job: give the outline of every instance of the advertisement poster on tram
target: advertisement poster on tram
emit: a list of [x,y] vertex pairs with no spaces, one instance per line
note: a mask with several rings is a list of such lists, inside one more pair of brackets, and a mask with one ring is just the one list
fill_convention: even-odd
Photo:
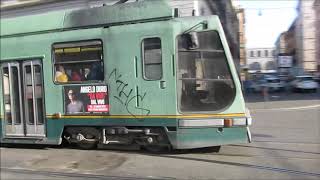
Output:
[[105,85],[77,85],[73,86],[68,86],[64,87],[64,105],[66,114],[100,114],[109,113],[108,90],[107,86]]

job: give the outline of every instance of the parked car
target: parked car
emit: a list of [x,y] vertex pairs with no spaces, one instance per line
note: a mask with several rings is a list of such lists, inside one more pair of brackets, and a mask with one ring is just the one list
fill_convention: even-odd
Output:
[[253,92],[258,92],[262,91],[263,87],[265,83],[265,80],[263,79],[258,80],[252,81],[251,85],[250,86],[250,91]]
[[250,87],[253,92],[261,92],[265,86],[266,87],[267,87],[270,92],[276,91],[280,91],[284,90],[286,85],[285,84],[283,81],[279,81],[281,80],[277,77],[273,76],[267,76],[262,79],[255,81],[253,81],[252,85],[251,83],[251,87]]
[[308,91],[315,92],[316,92],[318,87],[318,83],[314,80],[313,76],[305,75],[301,76],[296,76],[295,80],[293,80],[290,84],[292,88],[293,91],[304,92]]
[[266,87],[267,87],[269,91],[281,91],[285,89],[285,84],[284,82],[279,79],[281,78],[275,77],[270,77],[266,78]]

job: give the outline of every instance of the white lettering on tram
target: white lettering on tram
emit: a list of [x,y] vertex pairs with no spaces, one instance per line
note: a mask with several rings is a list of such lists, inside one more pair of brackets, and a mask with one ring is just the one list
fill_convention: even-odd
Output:
[[81,86],[80,94],[81,93],[95,93],[95,86]]
[[105,104],[105,100],[103,99],[98,99],[97,102],[99,105],[103,104],[101,105]]
[[80,93],[90,93],[103,92],[107,92],[107,86],[81,86]]
[[107,86],[96,86],[96,92],[107,92]]
[[95,100],[91,100],[91,104],[94,105],[98,104],[96,103],[98,102],[94,99]]

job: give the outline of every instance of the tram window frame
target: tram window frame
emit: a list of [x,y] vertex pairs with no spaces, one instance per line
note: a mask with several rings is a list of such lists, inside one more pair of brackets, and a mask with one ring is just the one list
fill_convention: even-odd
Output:
[[[149,38],[144,38],[141,42],[142,55],[143,71],[143,77],[146,81],[147,80],[153,81],[160,80],[163,78],[163,59],[162,55],[163,55],[162,45],[162,41],[160,37],[147,37]],[[160,51],[160,62],[156,62],[146,63],[146,49],[145,44],[146,40],[151,40],[154,39],[158,39],[160,43],[160,48],[158,48]],[[147,70],[148,70],[147,66],[156,66],[154,65],[158,65],[160,69],[158,77],[150,77]],[[151,49],[154,50],[156,49]]]
[[[179,33],[176,37],[176,44],[177,66],[177,80],[178,88],[177,86],[178,95],[177,99],[178,103],[177,107],[179,112],[183,114],[186,113],[202,113],[221,112],[229,108],[233,104],[235,99],[237,95],[236,85],[237,77],[236,79],[237,74],[232,71],[227,53],[227,49],[224,44],[219,31],[217,30],[207,30],[203,31],[197,31],[197,34],[214,32],[216,35],[216,41],[211,41],[212,42],[216,42],[216,44],[210,44],[214,47],[202,47],[206,43],[200,43],[205,39],[198,37],[199,48],[198,46],[196,49],[188,49],[188,42],[180,42],[179,38],[180,38],[184,35]],[[229,87],[228,93],[229,98],[226,104],[225,98],[220,98],[220,102],[225,102],[217,107],[208,106],[205,108],[198,106],[197,102],[189,107],[184,106],[189,103],[184,102],[184,100],[191,100],[190,104],[193,104],[192,98],[188,96],[188,98],[183,98],[183,80],[188,80],[201,81],[209,84],[211,80],[216,80],[210,76],[203,78],[197,79],[197,77],[183,77],[183,74],[181,74],[180,70],[183,70],[180,63],[187,59],[181,60],[180,54],[181,52],[196,53],[203,53],[201,52],[211,53],[208,50],[212,48],[212,53],[217,53],[221,55],[224,60],[223,62],[221,61],[225,66],[224,74],[216,74],[222,77],[221,80],[219,77],[216,82],[226,82]],[[219,90],[217,86],[213,86],[215,93],[219,91],[218,97],[223,97],[222,94],[226,94],[227,92]],[[196,99],[201,98],[206,94],[200,92],[200,93]],[[196,89],[201,88],[197,83],[192,87]],[[194,91],[189,91],[189,93],[194,93]],[[204,41],[210,41],[208,38]],[[208,60],[208,57],[203,59]],[[196,60],[197,58],[193,59]],[[196,73],[196,71],[193,72]]]
[[12,117],[12,110],[11,106],[12,106],[11,98],[12,94],[11,95],[10,79],[9,66],[3,67],[1,64],[1,80],[2,86],[3,110],[4,115],[3,116],[4,122],[5,120],[7,124],[11,125],[14,123],[14,119]]
[[[95,83],[99,83],[105,81],[104,68],[104,63],[103,42],[101,39],[93,39],[89,40],[73,41],[57,42],[52,44],[52,54],[53,66],[52,64],[53,72],[53,82],[56,84],[72,84]],[[90,48],[101,48],[97,50],[97,57],[99,58],[93,59],[65,60],[64,61],[62,57],[58,62],[57,54],[56,56],[55,50],[60,50],[64,51],[65,49],[74,50],[78,49],[79,51],[78,57],[81,57],[81,53],[83,49],[87,48],[87,50]],[[84,77],[87,69],[91,70],[93,66],[101,70],[99,79],[84,79],[88,77]],[[64,70],[69,72],[65,72],[69,80],[65,82],[58,81],[56,78],[56,74],[59,66],[62,66]],[[72,75],[72,71],[80,66],[81,68],[77,70],[82,72],[79,73],[82,74],[82,79],[78,81],[71,80]],[[72,64],[76,64],[76,66],[72,67]],[[93,63],[98,62],[95,64]],[[94,72],[96,71],[91,71]]]

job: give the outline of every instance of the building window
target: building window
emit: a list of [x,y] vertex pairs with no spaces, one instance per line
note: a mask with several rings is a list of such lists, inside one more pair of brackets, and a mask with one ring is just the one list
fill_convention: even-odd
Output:
[[268,50],[265,50],[265,57],[268,57],[269,55]]
[[161,39],[159,38],[147,38],[142,41],[143,50],[143,62],[144,68],[143,66],[144,74],[144,78],[148,80],[158,80],[162,78],[162,56],[161,43]]
[[275,56],[275,50],[272,50],[272,56]]
[[261,51],[259,49],[257,52],[257,57],[261,57]]
[[254,57],[254,51],[250,51],[250,57]]
[[74,42],[56,43],[53,46],[53,53],[54,69],[55,77],[54,81],[58,83],[78,83],[92,81],[100,81],[104,80],[103,62],[103,58],[102,41],[98,40],[93,40],[91,41]]

